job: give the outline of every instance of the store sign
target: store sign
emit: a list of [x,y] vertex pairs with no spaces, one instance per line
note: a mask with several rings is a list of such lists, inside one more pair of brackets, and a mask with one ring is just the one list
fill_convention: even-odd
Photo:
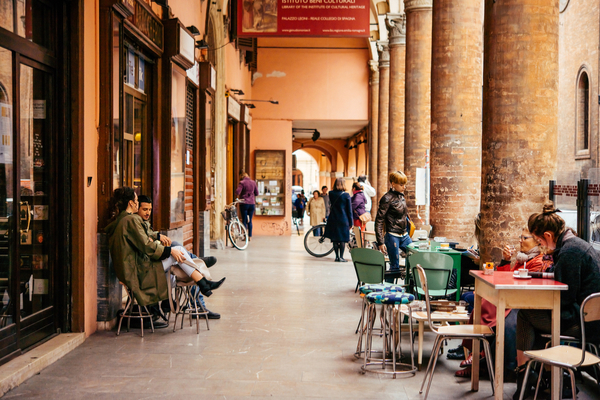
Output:
[[231,97],[228,97],[228,115],[237,121],[241,120],[240,119],[241,109],[241,105]]
[[195,61],[195,48],[194,37],[187,32],[183,27],[179,27],[179,53],[193,64]]
[[195,62],[193,66],[185,72],[190,80],[198,86],[200,81],[199,77],[200,69],[198,62]]
[[369,0],[238,0],[238,36],[254,37],[277,36],[358,37],[369,37],[370,31]]
[[135,0],[135,12],[128,18],[133,24],[137,28],[153,43],[161,50],[163,50],[163,26],[160,20],[141,0]]

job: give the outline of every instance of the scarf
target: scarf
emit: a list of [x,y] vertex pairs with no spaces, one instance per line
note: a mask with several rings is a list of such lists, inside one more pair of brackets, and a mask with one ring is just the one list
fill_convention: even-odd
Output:
[[540,254],[541,252],[540,248],[537,246],[535,246],[527,252],[518,252],[516,258],[516,262],[521,264],[534,258]]

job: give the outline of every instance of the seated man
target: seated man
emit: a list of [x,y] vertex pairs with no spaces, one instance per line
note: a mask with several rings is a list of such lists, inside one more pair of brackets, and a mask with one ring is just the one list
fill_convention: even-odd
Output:
[[[141,195],[138,198],[139,205],[138,214],[143,220],[147,235],[152,239],[160,241],[165,246],[179,246],[183,247],[182,245],[176,242],[172,242],[171,239],[157,231],[153,231],[150,224],[150,218],[152,211],[152,201],[149,196]],[[208,312],[208,319],[220,319],[220,314],[208,310],[205,303],[204,296],[200,293],[198,293],[198,298],[202,305]],[[217,260],[216,257],[211,256],[207,257],[198,257],[193,254],[186,251],[185,252],[189,254],[190,258],[199,258],[204,261],[207,267],[210,267],[215,264]],[[204,314],[199,317],[204,318]]]

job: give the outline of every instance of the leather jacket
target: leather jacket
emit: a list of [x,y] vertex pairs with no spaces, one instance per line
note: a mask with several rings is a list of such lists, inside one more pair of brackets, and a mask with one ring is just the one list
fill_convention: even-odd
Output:
[[380,199],[377,214],[375,221],[375,228],[377,244],[380,245],[384,244],[384,232],[389,233],[395,233],[401,235],[406,232],[407,224],[407,206],[404,194],[391,189]]

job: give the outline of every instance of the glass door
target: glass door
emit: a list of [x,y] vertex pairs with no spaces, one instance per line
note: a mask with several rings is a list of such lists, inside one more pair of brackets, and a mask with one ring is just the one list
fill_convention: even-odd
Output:
[[148,139],[146,125],[147,118],[146,111],[146,96],[135,89],[125,85],[124,110],[123,155],[123,185],[134,188],[138,195],[144,194],[148,194],[149,187],[144,174],[149,167],[145,164],[145,149],[148,145]]

